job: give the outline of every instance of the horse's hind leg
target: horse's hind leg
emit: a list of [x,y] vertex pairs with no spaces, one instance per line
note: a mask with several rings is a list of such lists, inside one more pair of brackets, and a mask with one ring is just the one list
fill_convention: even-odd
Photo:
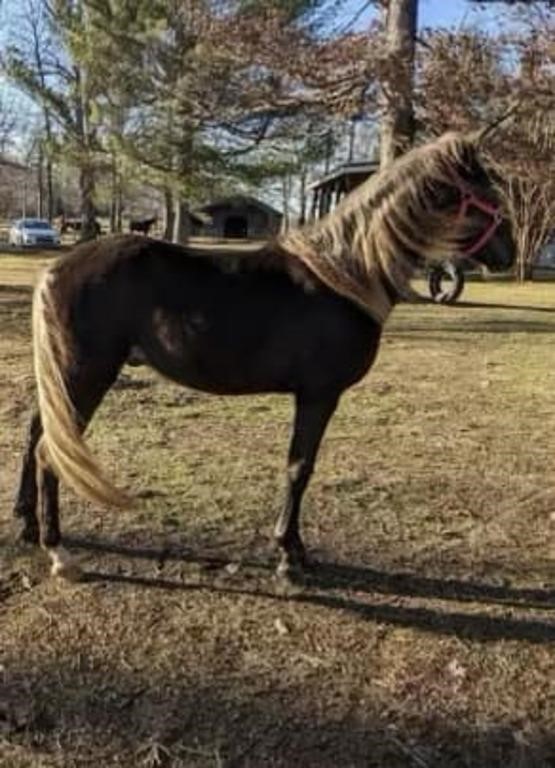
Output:
[[32,417],[28,432],[27,440],[13,512],[14,516],[22,521],[18,537],[20,541],[33,544],[39,544],[39,528],[37,516],[37,486],[35,449],[42,433],[42,429],[39,414],[35,413]]
[[70,558],[61,545],[61,535],[59,523],[59,483],[58,479],[45,463],[40,454],[40,443],[39,445],[37,463],[38,513],[40,528],[40,546],[47,551],[52,561],[52,573],[70,578],[79,578],[79,568]]
[[[42,447],[40,441],[37,448],[36,472],[38,493],[38,512],[40,532],[40,544],[49,554],[52,564],[52,574],[71,579],[79,578],[80,570],[77,564],[63,547],[59,519],[59,481],[47,465],[47,457],[43,456]],[[109,365],[105,363],[89,364],[80,368],[79,373],[73,376],[67,387],[79,418],[81,429],[85,430],[95,411],[116,378],[125,356]]]
[[307,402],[297,397],[294,427],[288,458],[286,501],[275,525],[275,537],[282,554],[278,569],[279,575],[289,575],[296,570],[302,570],[306,563],[306,553],[299,530],[299,521],[302,498],[312,474],[318,450],[327,425],[337,406],[338,396],[334,395],[314,402]]

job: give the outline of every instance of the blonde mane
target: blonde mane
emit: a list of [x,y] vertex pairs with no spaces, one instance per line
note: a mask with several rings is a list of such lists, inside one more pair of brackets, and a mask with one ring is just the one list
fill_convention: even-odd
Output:
[[436,210],[435,193],[440,185],[453,185],[453,175],[465,162],[465,157],[476,150],[474,139],[450,132],[434,142],[412,150],[388,168],[374,175],[349,195],[329,214],[320,220],[290,232],[280,238],[279,243],[288,253],[297,258],[330,288],[356,302],[382,325],[392,308],[393,303],[384,283],[384,276],[400,298],[411,294],[409,282],[413,274],[417,257],[427,262],[454,256],[460,248],[462,235],[454,211]]

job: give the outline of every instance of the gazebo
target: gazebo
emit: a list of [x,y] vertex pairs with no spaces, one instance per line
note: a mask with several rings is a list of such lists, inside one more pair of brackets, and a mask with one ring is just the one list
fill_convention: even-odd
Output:
[[310,219],[320,218],[332,210],[342,197],[358,186],[379,169],[379,161],[363,161],[359,162],[349,162],[339,166],[308,186],[312,194],[312,201],[310,211]]

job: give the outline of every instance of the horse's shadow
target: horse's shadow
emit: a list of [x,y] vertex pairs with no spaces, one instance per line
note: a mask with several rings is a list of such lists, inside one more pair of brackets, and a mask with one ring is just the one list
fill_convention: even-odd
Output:
[[[107,572],[88,572],[85,579],[90,582],[108,582],[171,591],[187,591],[209,589],[215,592],[263,597],[275,601],[287,600],[351,614],[365,621],[417,628],[437,634],[456,635],[472,640],[520,640],[544,644],[555,642],[555,622],[545,617],[545,612],[555,611],[555,589],[523,588],[417,575],[412,573],[394,573],[333,562],[316,562],[302,583],[288,587],[273,579],[273,564],[266,559],[248,558],[235,561],[217,555],[197,553],[185,548],[136,547],[111,541],[77,537],[65,539],[70,547],[101,553],[156,561],[160,575],[155,577]],[[212,581],[162,577],[164,564],[171,561],[194,565],[205,573],[216,572],[225,576]],[[472,604],[470,611],[453,610],[445,603]],[[424,605],[414,603],[418,600],[427,600]],[[393,597],[385,602],[383,596]]]

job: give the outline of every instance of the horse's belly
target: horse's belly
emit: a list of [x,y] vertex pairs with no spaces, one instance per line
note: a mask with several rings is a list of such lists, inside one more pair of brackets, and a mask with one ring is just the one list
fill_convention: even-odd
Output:
[[200,314],[179,316],[160,312],[155,315],[152,329],[140,345],[147,362],[166,376],[186,386],[217,394],[237,394],[274,391],[290,391],[294,385],[288,374],[291,369],[290,355],[276,350],[272,334],[265,334],[261,328],[234,328],[232,324],[225,325],[210,323]]

